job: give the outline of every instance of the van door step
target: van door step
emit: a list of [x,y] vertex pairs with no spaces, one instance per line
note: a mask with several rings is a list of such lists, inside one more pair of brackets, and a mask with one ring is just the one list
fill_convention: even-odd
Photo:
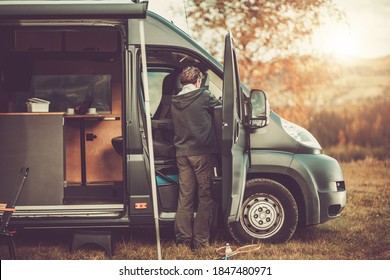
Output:
[[59,217],[119,217],[124,210],[124,206],[122,202],[122,204],[100,204],[66,205],[50,205],[28,206],[16,206],[16,213],[12,216],[19,217],[29,218],[44,217],[52,217],[50,218]]
[[110,258],[114,255],[115,251],[115,243],[111,231],[103,230],[92,230],[88,229],[88,230],[83,229],[81,230],[75,230],[73,233],[71,248],[71,252],[73,253],[79,248],[84,245],[89,244],[95,244],[99,246],[104,249]]

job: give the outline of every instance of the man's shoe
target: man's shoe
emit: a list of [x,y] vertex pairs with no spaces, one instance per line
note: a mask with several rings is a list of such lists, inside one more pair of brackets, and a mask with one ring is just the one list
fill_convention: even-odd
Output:
[[191,240],[185,239],[178,239],[180,240],[176,240],[176,244],[177,246],[182,245],[190,247],[191,245]]
[[202,243],[194,241],[192,241],[190,246],[191,250],[195,251],[198,250],[202,249],[208,246],[208,244],[206,243]]

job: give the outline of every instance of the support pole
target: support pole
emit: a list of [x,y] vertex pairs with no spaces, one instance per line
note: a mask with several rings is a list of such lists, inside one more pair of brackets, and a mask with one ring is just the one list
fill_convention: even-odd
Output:
[[146,116],[147,136],[149,153],[150,175],[150,179],[152,190],[153,209],[155,224],[158,260],[162,259],[161,255],[160,232],[159,225],[158,208],[157,191],[155,171],[154,157],[154,153],[152,137],[151,115],[150,110],[150,101],[148,81],[147,71],[146,50],[145,41],[144,20],[140,19],[139,24],[140,35],[141,47],[142,70],[143,78],[143,82],[145,98],[145,112]]

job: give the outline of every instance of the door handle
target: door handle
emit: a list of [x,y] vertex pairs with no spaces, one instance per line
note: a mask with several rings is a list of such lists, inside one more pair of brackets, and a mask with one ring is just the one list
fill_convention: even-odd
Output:
[[87,133],[86,136],[86,141],[95,141],[93,140],[97,138],[97,136],[92,133]]
[[235,122],[234,135],[234,143],[237,143],[239,138],[240,124],[238,120],[236,118]]

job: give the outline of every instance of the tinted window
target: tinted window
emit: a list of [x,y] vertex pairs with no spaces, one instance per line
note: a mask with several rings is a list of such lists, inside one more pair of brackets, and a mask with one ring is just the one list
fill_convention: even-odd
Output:
[[31,96],[50,101],[50,111],[60,112],[64,111],[68,108],[73,108],[80,105],[83,105],[87,107],[95,107],[99,113],[111,113],[111,75],[33,75],[31,85]]

